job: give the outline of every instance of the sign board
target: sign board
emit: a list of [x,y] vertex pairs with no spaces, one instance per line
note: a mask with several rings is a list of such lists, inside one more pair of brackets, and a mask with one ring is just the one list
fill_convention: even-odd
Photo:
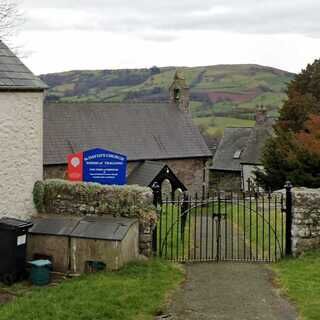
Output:
[[71,181],[83,181],[83,152],[78,152],[80,153],[72,154],[68,155],[68,179]]
[[126,184],[126,177],[127,157],[104,149],[97,148],[74,154],[68,156],[68,178],[72,181],[77,181],[94,182],[107,185],[122,185]]

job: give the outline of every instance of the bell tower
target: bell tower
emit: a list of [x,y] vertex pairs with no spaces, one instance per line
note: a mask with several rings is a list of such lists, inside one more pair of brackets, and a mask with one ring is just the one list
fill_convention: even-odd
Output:
[[180,110],[185,112],[189,112],[189,102],[190,98],[189,93],[189,88],[186,83],[186,81],[183,75],[178,71],[175,72],[175,73],[173,82],[169,89],[170,97],[170,101],[174,103],[178,106]]
[[268,119],[267,114],[267,110],[265,106],[261,105],[262,106],[257,106],[256,113],[256,125],[262,125],[266,124]]

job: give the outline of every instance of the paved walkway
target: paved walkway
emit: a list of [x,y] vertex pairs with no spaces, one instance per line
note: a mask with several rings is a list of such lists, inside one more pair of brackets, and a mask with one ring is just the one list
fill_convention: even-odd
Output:
[[[229,220],[221,219],[219,224],[217,218],[213,219],[210,217],[202,216],[204,217],[197,217],[197,231],[194,236],[193,243],[194,248],[191,251],[191,260],[198,261],[215,260],[219,251],[219,260],[242,260],[249,259],[250,255],[249,249],[244,240],[243,235],[233,226]],[[244,246],[247,248],[245,255],[244,253]],[[218,238],[218,234],[220,234],[219,242],[217,242]],[[219,228],[221,232],[218,232]]]
[[181,320],[291,320],[296,320],[297,316],[293,307],[284,299],[280,297],[276,289],[274,289],[271,283],[271,271],[266,266],[257,264],[215,263],[199,263],[195,264],[186,265],[187,279],[184,285],[176,291],[172,298],[172,302],[168,309],[168,313],[173,316],[168,319]]

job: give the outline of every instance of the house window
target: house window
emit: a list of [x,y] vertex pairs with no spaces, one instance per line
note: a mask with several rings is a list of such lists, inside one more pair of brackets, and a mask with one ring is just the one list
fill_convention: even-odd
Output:
[[233,157],[235,159],[240,159],[240,157],[242,150],[236,150]]

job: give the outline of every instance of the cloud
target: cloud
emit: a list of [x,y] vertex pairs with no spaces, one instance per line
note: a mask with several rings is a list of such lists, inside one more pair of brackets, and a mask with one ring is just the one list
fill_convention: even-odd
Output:
[[[25,28],[29,30],[84,30],[116,32],[133,32],[142,36],[147,32],[172,32],[177,38],[179,31],[203,30],[220,31],[240,33],[273,34],[280,33],[301,34],[313,37],[319,37],[320,31],[320,20],[317,15],[320,10],[320,2],[315,0],[262,0],[211,0],[181,0],[177,1],[167,0],[158,1],[146,0],[57,0],[25,0],[24,5],[27,21]],[[157,40],[162,41],[165,37],[159,36]],[[172,36],[166,38],[170,40]]]
[[320,50],[320,20],[318,16],[320,1],[316,0],[182,0],[175,1],[169,0],[155,1],[151,0],[20,0],[26,23],[24,24],[18,39],[23,45],[24,51],[33,52],[26,58],[26,62],[36,74],[73,69],[95,69],[124,68],[175,65],[203,65],[237,63],[253,63],[273,66],[296,72],[317,57]]
[[148,32],[147,33],[141,34],[138,36],[144,40],[154,42],[171,42],[177,40],[179,37],[169,33],[165,33],[161,32],[162,33],[156,32],[151,32],[153,33]]

